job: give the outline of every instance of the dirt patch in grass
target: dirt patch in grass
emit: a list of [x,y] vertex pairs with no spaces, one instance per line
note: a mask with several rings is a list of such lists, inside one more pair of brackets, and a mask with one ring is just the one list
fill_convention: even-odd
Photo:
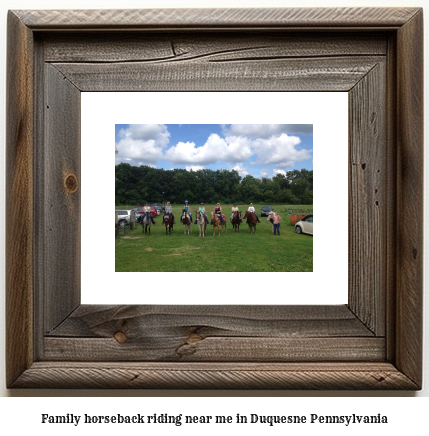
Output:
[[149,252],[153,251],[153,249],[149,247],[145,249],[144,250],[144,251],[148,251]]
[[189,246],[185,246],[187,247],[183,247],[173,248],[169,249],[170,253],[169,254],[165,254],[161,255],[164,257],[173,256],[178,256],[183,255],[192,250],[198,250],[204,247]]
[[140,239],[140,237],[125,236],[123,236],[122,239]]

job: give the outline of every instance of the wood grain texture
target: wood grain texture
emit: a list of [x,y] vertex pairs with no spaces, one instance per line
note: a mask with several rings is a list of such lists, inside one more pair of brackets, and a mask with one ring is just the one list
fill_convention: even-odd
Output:
[[105,29],[143,29],[166,28],[170,26],[181,29],[223,27],[231,28],[260,27],[299,28],[319,28],[330,27],[361,28],[372,27],[385,28],[401,26],[416,14],[418,8],[377,8],[325,8],[245,9],[232,8],[224,9],[150,9],[128,10],[48,10],[14,11],[21,20],[29,27],[33,29]]
[[[50,152],[45,146],[45,119],[44,115],[46,110],[45,97],[45,68],[43,44],[34,43],[34,79],[35,83],[34,98],[34,106],[35,120],[34,145],[33,160],[34,158],[34,183],[37,188],[34,191],[34,209],[33,214],[34,218],[32,222],[34,235],[34,270],[40,272],[34,275],[34,289],[33,293],[34,307],[44,307],[46,301],[45,294],[46,285],[45,280],[45,272],[49,266],[46,257],[43,255],[45,246],[45,189],[39,187],[45,186],[45,155]],[[40,352],[43,348],[43,340],[46,330],[45,326],[44,311],[34,310],[34,350],[33,357],[36,361],[40,359]]]
[[319,362],[323,361],[336,362],[383,362],[385,358],[385,340],[381,338],[311,337],[292,338],[254,337],[239,336],[235,337],[226,337],[219,335],[200,337],[198,333],[182,334],[179,329],[171,329],[171,334],[165,337],[146,334],[145,336],[129,337],[121,331],[116,331],[111,339],[59,338],[46,338],[44,360],[53,361],[75,361],[90,362],[111,361],[115,362],[123,360],[125,355],[129,362],[137,361],[168,362],[273,362]]
[[[421,388],[422,260],[422,128],[422,11],[415,8],[368,8],[297,9],[193,10],[83,11],[18,11],[9,15],[7,202],[19,205],[19,216],[42,212],[33,225],[30,219],[7,244],[11,260],[7,265],[8,387],[303,389],[417,389]],[[80,201],[79,146],[80,91],[212,90],[268,91],[281,90],[350,91],[350,210],[351,234],[349,306],[259,307],[79,306]],[[69,221],[63,233],[56,223],[60,208],[65,208]]]
[[227,363],[223,364],[209,363],[183,363],[172,366],[171,363],[87,363],[66,363],[44,362],[35,364],[15,383],[14,387],[49,388],[65,388],[130,389],[242,389],[250,390],[263,389],[307,389],[318,390],[327,389],[350,390],[366,389],[375,390],[404,389],[416,389],[416,385],[389,363],[319,363],[280,364],[276,363],[265,364],[261,363]]
[[417,383],[422,384],[422,353],[423,269],[423,173],[423,83],[423,12],[419,11],[412,21],[401,27],[398,33],[398,56],[397,71],[398,83],[402,84],[397,95],[397,150],[398,166],[397,243],[396,273],[397,288],[397,329],[396,342],[398,367]]
[[80,196],[80,91],[73,85],[53,66],[46,64],[45,69],[44,125],[45,141],[44,147],[47,151],[44,156],[43,169],[44,211],[43,209],[44,223],[43,233],[38,236],[44,240],[40,255],[45,259],[44,284],[45,305],[44,330],[49,331],[65,319],[80,303],[80,236]]
[[181,306],[159,305],[146,306],[142,305],[121,306],[81,305],[62,323],[50,332],[48,336],[73,337],[112,338],[117,331],[123,331],[129,339],[137,340],[142,337],[167,337],[175,332],[186,337],[192,334],[197,335],[201,338],[214,335],[222,337],[325,337],[366,337],[374,335],[353,313],[346,305],[326,306],[230,306],[197,306],[185,305]]
[[[49,33],[43,36],[46,63],[60,61],[70,63],[91,63],[148,62],[217,61],[225,61],[292,58],[315,58],[349,56],[387,55],[386,37],[376,34],[362,35],[357,41],[354,35],[346,32],[333,36],[329,34],[316,35],[306,33],[294,34],[277,31],[228,33],[215,34],[203,32],[189,34],[171,31],[160,33],[130,33],[110,34],[102,32],[93,34],[89,37],[85,34],[76,33],[63,38],[59,37],[52,38]],[[109,49],[106,54],[106,41],[108,41]]]
[[13,14],[8,13],[7,67],[7,96],[8,108],[6,112],[7,131],[6,136],[6,198],[8,222],[17,224],[7,226],[6,239],[6,337],[6,357],[7,363],[6,380],[9,385],[31,365],[33,353],[33,240],[33,195],[34,191],[33,176],[33,87],[33,53],[31,32]]
[[61,360],[98,361],[103,358],[113,361],[120,359],[125,350],[129,361],[315,361],[325,360],[336,361],[357,360],[368,361],[382,361],[385,356],[385,338],[376,338],[346,306],[128,306],[81,306],[46,337],[44,360]]
[[377,335],[384,336],[386,315],[385,309],[386,301],[386,254],[388,220],[392,221],[392,216],[387,214],[388,201],[386,187],[386,182],[388,175],[386,133],[387,126],[385,109],[386,95],[386,62],[380,62],[360,81],[351,89],[349,96],[349,237],[349,307],[367,327]]
[[141,91],[247,91],[251,89],[261,91],[348,91],[370,71],[382,59],[377,57],[351,57],[333,58],[309,59],[302,58],[283,60],[274,59],[248,60],[233,62],[223,62],[217,61],[209,62],[146,63],[142,62],[105,64],[90,63],[54,63],[55,67],[65,75],[76,87],[86,92],[109,91],[116,92]]

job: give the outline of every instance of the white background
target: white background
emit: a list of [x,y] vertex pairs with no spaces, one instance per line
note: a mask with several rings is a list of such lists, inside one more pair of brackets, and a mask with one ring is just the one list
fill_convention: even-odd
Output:
[[[102,220],[97,224],[104,228],[95,235],[91,226],[82,226],[82,303],[87,304],[346,304],[348,300],[348,219],[348,92],[314,93],[174,93],[82,93],[82,218],[84,223],[92,207],[95,192],[98,204],[114,205],[114,145],[115,124],[205,124],[313,124],[314,194],[314,209],[318,212],[315,227],[313,272],[239,273],[189,273],[127,272],[115,273],[114,240],[107,236],[112,233],[109,219]],[[326,204],[335,197],[335,230],[336,238],[332,238],[332,232],[318,229],[333,229],[332,216],[326,209]],[[191,286],[169,289],[156,286],[163,282],[178,283],[184,279]],[[249,237],[248,253],[236,253],[241,257],[258,249]],[[157,292],[142,293],[141,283],[145,283],[145,289],[157,289]],[[241,292],[231,292],[229,283],[235,283]],[[198,288],[193,283],[203,283],[204,293]],[[333,186],[336,192],[330,199],[328,195]],[[233,234],[220,236],[234,238]]]
[[[292,410],[296,413],[338,413],[342,412],[361,413],[367,410],[373,413],[387,411],[393,418],[388,427],[372,426],[347,428],[347,434],[357,434],[377,435],[388,432],[392,434],[397,432],[420,433],[427,427],[427,417],[429,388],[426,379],[422,392],[342,392],[312,391],[308,392],[280,391],[124,391],[29,390],[11,391],[6,390],[3,376],[0,382],[0,395],[22,397],[20,398],[0,398],[0,428],[5,434],[20,433],[26,431],[36,434],[93,434],[96,427],[89,427],[91,433],[55,426],[49,430],[37,423],[41,413],[71,413],[76,409],[88,413],[104,411],[119,413],[134,412],[140,410],[163,411],[171,413],[184,408],[199,414],[209,411],[214,414],[233,413],[240,407],[243,413],[287,413]],[[76,0],[60,2],[62,8],[76,9],[93,8],[190,7],[246,7],[347,6],[425,6],[425,1],[367,0],[349,0],[322,2],[318,1],[266,0],[204,0],[148,0],[144,2],[135,0],[110,1],[106,0]],[[0,72],[1,83],[0,98],[5,112],[5,106],[6,9],[54,9],[59,7],[59,2],[52,0],[5,0],[0,6],[1,28],[0,57],[2,65]],[[428,376],[428,336],[427,284],[425,287],[425,380]],[[0,324],[0,373],[4,374],[4,323]],[[344,434],[346,427],[317,427],[318,434]],[[5,213],[6,205],[2,202],[0,242],[4,248]],[[135,430],[113,427],[108,434],[126,430],[131,435],[143,433],[141,429]],[[5,254],[3,249],[1,257],[0,283],[4,283],[4,262]],[[283,434],[297,429],[280,427],[269,432]],[[0,287],[3,302],[0,306],[0,319],[4,320],[4,287]],[[261,427],[247,428],[249,434],[261,435]],[[300,434],[314,434],[314,427],[300,428]],[[86,398],[92,396],[126,396],[120,399]],[[0,117],[0,135],[4,138],[4,117]],[[24,396],[59,397],[66,398],[51,398],[25,399]],[[4,158],[2,154],[0,165],[0,174],[4,174]],[[429,58],[427,38],[425,36],[425,59]],[[215,426],[204,432],[211,435],[219,430]],[[0,180],[0,189],[4,193],[4,180]],[[166,398],[158,399],[153,397],[178,397],[188,398]],[[424,126],[428,126],[426,110]],[[83,396],[77,399],[69,400],[74,396]],[[420,399],[404,398],[426,396]],[[310,397],[316,398],[292,398],[291,397]],[[427,156],[424,163],[427,169]],[[348,398],[336,398],[341,395]],[[427,13],[424,21],[428,22]],[[220,429],[225,434],[227,429]],[[376,398],[381,396],[393,398]],[[202,429],[198,426],[199,435]]]

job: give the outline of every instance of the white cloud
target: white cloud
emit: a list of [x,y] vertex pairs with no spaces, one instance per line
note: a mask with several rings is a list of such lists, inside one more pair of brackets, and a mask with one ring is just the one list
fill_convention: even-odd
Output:
[[311,153],[305,149],[298,149],[295,147],[301,143],[300,137],[294,136],[290,136],[284,133],[277,137],[272,137],[268,139],[258,139],[253,142],[257,156],[256,161],[252,164],[259,165],[267,165],[274,164],[278,167],[289,167],[293,166],[294,162],[305,160],[311,158]]
[[238,163],[233,167],[229,169],[232,170],[236,170],[241,177],[246,177],[244,176],[249,175],[249,173],[242,163]]
[[[252,140],[249,138],[241,136],[230,136],[223,138],[216,134],[211,134],[203,146],[199,147],[193,142],[180,142],[168,149],[165,153],[165,159],[177,165],[187,165],[187,167],[203,167],[220,161],[237,165],[232,169],[236,169],[242,177],[249,174],[241,163],[248,161],[253,165],[276,165],[277,168],[289,168],[293,167],[295,162],[305,160],[311,158],[311,152],[305,149],[300,149],[296,148],[301,142],[299,137],[283,133],[269,138],[259,138]],[[263,177],[268,176],[268,171],[263,175]],[[248,159],[252,158],[251,163]]]
[[269,172],[269,170],[263,168],[263,169],[260,170],[260,173],[261,177],[266,178],[268,176]]
[[222,155],[221,160],[225,162],[242,162],[251,158],[254,153],[251,141],[248,138],[242,137],[229,136],[226,140],[227,146],[226,150],[224,150],[224,154]]
[[145,141],[154,140],[157,147],[163,148],[167,146],[169,142],[170,134],[167,128],[164,124],[131,124],[125,129],[121,129],[119,133],[119,137],[123,139],[128,139]]
[[[197,148],[195,142],[180,142],[167,150],[165,154],[165,158],[166,160],[176,164],[198,164],[202,162],[207,163],[212,163],[216,161],[211,161],[211,158],[207,154],[207,150],[203,150],[203,147]],[[209,158],[206,162],[204,158]]]
[[276,167],[273,171],[273,173],[274,175],[281,174],[286,176],[286,171],[281,169],[276,169]]
[[204,169],[204,166],[200,165],[187,165],[185,169],[188,171],[196,171]]
[[170,134],[166,126],[162,124],[152,124],[138,125],[132,124],[127,128],[121,130],[118,135],[121,138],[116,145],[118,152],[116,157],[116,161],[127,161],[134,165],[143,165],[156,166],[157,161],[163,158],[163,150],[169,143]]
[[180,142],[176,145],[168,149],[165,154],[165,159],[175,164],[202,165],[206,165],[213,164],[219,161],[228,162],[239,162],[248,159],[252,156],[253,152],[250,141],[245,138],[232,137],[228,142],[217,134],[211,134],[203,146],[197,147],[194,142]]
[[126,138],[122,140],[117,144],[118,152],[117,158],[121,161],[128,161],[131,165],[143,163],[145,165],[156,165],[157,161],[163,158],[162,149],[158,148],[152,140],[148,141],[134,140]]

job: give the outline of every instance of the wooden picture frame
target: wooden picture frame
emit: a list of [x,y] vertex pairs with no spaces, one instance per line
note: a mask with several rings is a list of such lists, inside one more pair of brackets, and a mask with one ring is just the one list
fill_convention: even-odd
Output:
[[[7,189],[8,221],[20,224],[6,227],[7,387],[14,388],[323,389],[420,389],[422,385],[423,154],[423,11],[418,8],[300,8],[296,9],[258,9],[31,11],[9,11],[8,19],[7,90]],[[89,306],[80,304],[80,95],[82,91],[345,91],[349,93],[349,303],[336,306],[249,306],[229,306]]]

